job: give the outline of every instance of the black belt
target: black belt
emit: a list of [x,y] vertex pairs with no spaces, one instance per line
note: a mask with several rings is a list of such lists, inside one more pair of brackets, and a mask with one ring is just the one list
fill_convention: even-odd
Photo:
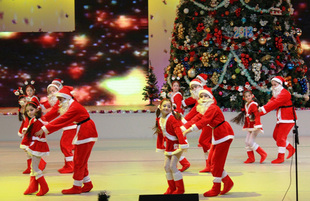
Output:
[[288,105],[290,106],[281,106],[278,108],[286,108],[293,107],[293,105]]
[[88,118],[82,121],[77,123],[77,125],[80,125],[88,121],[89,119],[90,121],[90,117],[88,117]]
[[225,121],[226,120],[223,121],[217,125],[212,129],[214,129],[218,127],[224,123]]

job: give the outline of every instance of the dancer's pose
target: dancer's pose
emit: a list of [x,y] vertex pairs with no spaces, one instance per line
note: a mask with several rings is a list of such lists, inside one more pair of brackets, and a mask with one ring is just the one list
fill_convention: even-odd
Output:
[[267,156],[267,154],[255,141],[256,138],[259,133],[263,133],[262,125],[260,120],[260,116],[258,110],[258,103],[254,101],[255,98],[251,91],[247,90],[243,92],[243,99],[245,103],[244,106],[243,110],[239,115],[232,119],[232,122],[239,124],[245,123],[244,124],[242,129],[247,131],[247,135],[245,141],[245,142],[248,158],[244,163],[251,163],[255,162],[254,151],[255,151],[261,156],[260,163],[263,163]]
[[93,185],[89,176],[88,165],[88,161],[93,147],[98,138],[98,134],[94,122],[90,118],[88,111],[79,103],[73,98],[72,93],[73,87],[68,86],[64,86],[56,95],[58,99],[60,104],[59,111],[60,116],[56,119],[50,122],[46,125],[42,127],[40,131],[36,132],[36,136],[41,136],[43,133],[50,134],[62,128],[70,125],[73,123],[77,124],[77,132],[73,142],[75,144],[74,157],[73,161],[74,165],[73,179],[74,179],[73,187],[69,189],[62,190],[62,194],[78,194],[90,191],[93,187]]
[[[187,142],[180,129],[180,125],[182,124],[180,120],[181,118],[180,114],[174,112],[172,108],[172,104],[171,100],[167,99],[163,99],[160,104],[156,112],[156,123],[155,127],[157,135],[157,151],[161,150],[165,152],[165,161],[164,166],[166,174],[167,181],[169,186],[167,190],[164,194],[183,194],[185,190],[183,180],[182,174],[177,168],[177,164],[183,152],[183,149],[187,149],[189,146]],[[166,145],[163,143],[166,142]]]
[[35,98],[33,101],[28,102],[26,106],[26,110],[25,112],[28,118],[30,119],[28,128],[27,128],[22,144],[28,145],[27,146],[26,150],[29,156],[31,156],[31,161],[32,159],[31,165],[30,182],[28,187],[24,193],[25,195],[34,193],[38,191],[38,185],[40,185],[40,191],[35,195],[40,196],[45,195],[49,190],[48,186],[43,175],[43,173],[39,168],[39,166],[42,156],[47,156],[49,153],[49,148],[44,134],[38,137],[33,134],[40,130],[44,123],[40,118],[42,113],[39,103]]
[[[219,194],[223,195],[230,191],[233,186],[233,182],[224,169],[225,164],[230,145],[234,137],[234,133],[229,123],[225,119],[223,114],[221,110],[218,106],[214,104],[213,96],[211,90],[202,89],[199,93],[199,104],[197,107],[198,114],[189,122],[184,125],[188,129],[182,134],[187,135],[189,132],[201,129],[209,125],[212,129],[212,135],[213,153],[211,159],[211,171],[214,178],[213,183],[212,189],[202,194],[206,197],[216,196]],[[221,192],[221,182],[225,183],[224,184],[224,188]]]
[[288,142],[287,137],[294,125],[294,119],[297,120],[296,112],[295,111],[291,99],[291,93],[282,86],[285,82],[284,78],[280,76],[275,76],[277,77],[272,78],[271,85],[272,83],[272,94],[273,96],[267,104],[259,108],[260,114],[264,115],[275,109],[278,111],[276,112],[277,122],[273,133],[273,137],[278,147],[278,158],[274,160],[270,163],[280,163],[284,162],[285,150],[288,149],[288,153],[287,160],[295,153],[295,148]]

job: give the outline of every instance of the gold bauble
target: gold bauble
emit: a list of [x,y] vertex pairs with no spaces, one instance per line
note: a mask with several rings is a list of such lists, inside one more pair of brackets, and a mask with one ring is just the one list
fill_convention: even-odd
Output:
[[196,74],[195,69],[191,68],[192,69],[189,69],[187,73],[188,73],[188,77],[193,78],[197,75]]
[[251,1],[249,0],[245,0],[245,3],[249,3]]
[[210,32],[210,28],[209,27],[204,30],[208,33]]
[[230,23],[230,26],[234,26],[234,22],[232,20]]
[[207,41],[205,41],[203,45],[206,47],[210,46],[209,45],[209,42]]
[[179,73],[178,76],[180,78],[182,78],[183,74],[182,76],[182,73]]
[[226,55],[222,55],[220,58],[220,62],[225,63],[226,63],[228,58],[227,57]]
[[262,45],[265,45],[267,41],[268,40],[264,37],[260,37],[259,39],[259,43]]
[[234,75],[236,74],[232,75],[232,79],[236,79],[236,75]]
[[298,54],[302,54],[303,52],[303,48],[300,46],[297,47],[297,52]]

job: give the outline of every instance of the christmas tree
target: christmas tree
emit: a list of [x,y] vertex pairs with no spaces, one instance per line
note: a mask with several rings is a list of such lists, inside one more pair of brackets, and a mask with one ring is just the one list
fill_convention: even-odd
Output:
[[143,97],[143,100],[148,100],[149,98],[149,106],[154,106],[153,101],[159,97],[159,92],[157,84],[157,79],[154,73],[153,72],[153,67],[151,66],[150,65],[147,71],[146,80],[147,84],[143,89],[144,92],[142,93]]
[[293,15],[294,10],[289,0],[180,0],[177,10],[171,41],[170,64],[165,70],[165,78],[168,84],[177,79],[188,93],[190,80],[202,73],[208,74],[209,78],[207,85],[211,87],[220,107],[235,109],[241,109],[243,90],[252,90],[260,105],[264,104],[271,98],[270,82],[271,78],[277,75],[283,76],[286,80],[288,88],[292,95],[295,107],[303,107],[306,103],[303,97],[308,97],[309,85],[306,77],[307,67],[301,56],[302,51],[300,40],[303,31],[295,25]]

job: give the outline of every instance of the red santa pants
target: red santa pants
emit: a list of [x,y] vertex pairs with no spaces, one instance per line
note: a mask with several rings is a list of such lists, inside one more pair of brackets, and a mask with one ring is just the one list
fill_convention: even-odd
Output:
[[230,145],[232,141],[232,139],[230,139],[219,144],[213,145],[213,152],[211,160],[211,170],[213,177],[222,177],[222,173],[223,173],[226,160]]
[[77,145],[75,145],[74,158],[74,168],[73,179],[76,180],[83,180],[84,177],[88,176],[88,160],[95,142],[88,142],[88,143]]
[[208,151],[209,150],[211,146],[212,132],[212,128],[210,126],[206,126],[202,128],[202,131],[199,138],[199,143],[203,149],[204,153]]
[[[64,130],[62,134],[62,136],[60,140],[60,148],[62,152],[66,158],[69,157],[73,157],[73,155],[72,151],[74,147],[74,145],[72,143],[74,136],[75,138],[76,133],[76,129],[71,129],[69,130]],[[66,160],[66,161],[70,161],[70,160]],[[72,158],[71,160],[72,161]]]
[[286,145],[287,137],[292,128],[293,128],[294,124],[295,123],[278,123],[280,124],[276,124],[273,134],[273,137],[276,142],[277,146],[280,147],[286,147]]

